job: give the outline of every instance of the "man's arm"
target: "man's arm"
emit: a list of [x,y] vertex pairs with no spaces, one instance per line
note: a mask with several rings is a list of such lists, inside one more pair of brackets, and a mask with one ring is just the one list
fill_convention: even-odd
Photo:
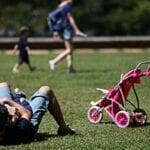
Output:
[[77,26],[73,17],[71,13],[69,13],[68,12],[67,17],[76,35],[79,31],[80,32]]
[[74,31],[75,35],[83,37],[87,37],[87,35],[80,31],[76,23],[72,14],[70,13],[67,14],[68,21],[69,19],[70,24],[72,27]]
[[20,117],[24,118],[28,120],[30,120],[31,116],[31,112],[19,104],[15,102],[12,100],[6,99],[4,99],[0,101],[1,103],[5,105],[6,104],[12,107],[15,107],[18,111],[20,113]]

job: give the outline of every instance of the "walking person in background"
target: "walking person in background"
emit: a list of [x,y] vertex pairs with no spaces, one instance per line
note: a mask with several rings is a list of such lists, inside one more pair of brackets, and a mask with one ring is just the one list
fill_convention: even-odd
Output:
[[14,54],[19,48],[18,63],[14,65],[12,72],[15,73],[19,73],[19,67],[24,63],[26,63],[28,66],[31,72],[32,71],[35,69],[31,66],[30,62],[29,57],[28,51],[29,53],[30,49],[28,45],[28,37],[29,31],[28,27],[24,26],[20,28],[20,36],[18,44],[15,45],[13,51]]
[[65,50],[62,52],[57,56],[53,59],[49,61],[50,69],[50,70],[54,71],[55,69],[55,65],[63,59],[65,58],[67,59],[67,63],[69,71],[69,73],[75,73],[76,71],[73,64],[73,50],[72,41],[73,35],[79,36],[83,36],[85,37],[86,35],[80,31],[78,27],[75,22],[74,18],[72,14],[72,0],[61,0],[61,2],[56,9],[49,13],[48,19],[48,23],[53,32],[54,39],[55,38],[60,37],[63,39],[65,47]]

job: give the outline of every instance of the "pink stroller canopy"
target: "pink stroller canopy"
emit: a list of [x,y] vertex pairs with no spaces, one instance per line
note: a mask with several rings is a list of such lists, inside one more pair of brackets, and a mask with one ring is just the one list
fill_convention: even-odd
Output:
[[123,76],[121,80],[117,85],[113,87],[108,90],[109,91],[107,97],[109,99],[112,101],[112,105],[113,109],[111,110],[111,114],[114,115],[117,113],[120,108],[119,107],[117,103],[119,103],[123,108],[125,105],[125,101],[127,98],[131,89],[134,84],[140,84],[140,78],[144,76],[150,76],[150,72],[148,70],[145,72],[143,72],[139,69],[135,69],[133,70],[132,70],[127,73]]

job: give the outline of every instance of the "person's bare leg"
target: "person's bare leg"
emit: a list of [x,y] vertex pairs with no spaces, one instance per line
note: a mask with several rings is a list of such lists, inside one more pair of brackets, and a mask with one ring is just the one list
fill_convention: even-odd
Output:
[[58,102],[53,92],[50,88],[49,86],[43,86],[38,90],[43,93],[44,93],[49,96],[51,101],[50,101],[48,109],[50,113],[51,113],[58,124],[60,126],[65,125],[65,123],[61,110]]
[[18,64],[15,64],[12,70],[13,73],[19,73],[19,70],[20,64],[16,63]]
[[66,49],[70,50],[69,51],[68,55],[66,57],[68,68],[72,68],[73,66],[73,50],[71,41],[65,41],[65,45]]
[[71,53],[69,54],[68,54],[66,58],[67,62],[67,65],[69,69],[72,68],[73,68],[73,63],[72,65],[73,59],[73,54]]
[[63,59],[69,54],[71,53],[71,50],[70,41],[66,40],[64,42],[65,48],[66,49],[62,52],[52,60],[54,64],[56,64]]
[[64,41],[65,49],[65,50],[58,55],[53,59],[49,61],[50,67],[51,70],[55,70],[55,65],[59,62],[65,58],[67,58],[67,62],[69,70],[71,68],[72,70],[73,66],[73,61],[71,60],[73,60],[72,45],[70,40],[66,40]]
[[73,61],[73,51],[72,42],[70,41],[66,41],[66,43],[65,43],[67,48],[70,49],[70,53],[66,56],[67,63],[69,71],[69,73],[75,73],[76,72],[74,68]]
[[27,64],[30,71],[33,71],[35,68],[31,66],[30,62],[28,63]]
[[68,49],[62,52],[52,60],[55,65],[67,56],[70,51]]
[[50,113],[54,118],[59,126],[58,133],[60,135],[74,134],[75,132],[75,131],[68,127],[65,122],[64,119],[62,112],[60,108],[60,106],[55,95],[54,96],[54,92],[47,86],[43,86],[38,90],[43,93],[44,93],[49,96],[50,100],[49,107],[48,105],[48,110]]
[[55,69],[55,65],[62,60],[68,55],[69,51],[67,50],[66,50],[62,52],[57,56],[53,59],[49,61],[50,69],[50,70],[54,71]]

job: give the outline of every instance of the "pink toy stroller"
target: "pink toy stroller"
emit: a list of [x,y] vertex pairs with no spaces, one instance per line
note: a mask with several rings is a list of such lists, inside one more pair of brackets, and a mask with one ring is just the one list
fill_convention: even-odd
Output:
[[[134,85],[136,84],[140,84],[140,78],[144,76],[150,77],[150,61],[147,62],[143,62],[138,64],[135,69],[134,69],[123,75],[122,73],[121,77],[120,82],[115,86],[107,90],[103,89],[97,89],[105,94],[99,101],[95,102],[91,102],[91,106],[88,111],[88,120],[92,123],[98,123],[102,120],[103,114],[103,110],[105,110],[107,114],[108,114],[118,127],[123,128],[125,128],[129,126],[129,124],[139,125],[143,125],[145,124],[147,119],[147,115],[145,111],[144,110],[140,108],[140,104],[138,96]],[[131,89],[133,89],[133,93],[134,92],[137,104],[137,106],[135,105],[127,99],[128,96]],[[129,113],[126,107],[126,102],[128,102],[134,107],[134,111],[130,112]],[[147,66],[145,70],[141,69],[141,66],[143,65]]]

